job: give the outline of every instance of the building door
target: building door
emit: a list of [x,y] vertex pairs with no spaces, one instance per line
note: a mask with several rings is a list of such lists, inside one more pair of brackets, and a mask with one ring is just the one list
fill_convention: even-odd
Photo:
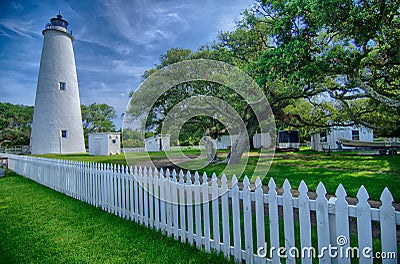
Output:
[[97,155],[101,155],[101,138],[94,138],[94,154]]

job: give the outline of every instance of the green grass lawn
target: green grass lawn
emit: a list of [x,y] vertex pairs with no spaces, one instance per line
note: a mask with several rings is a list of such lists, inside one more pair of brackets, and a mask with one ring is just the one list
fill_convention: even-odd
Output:
[[[310,191],[315,191],[320,181],[323,182],[329,194],[334,194],[340,182],[344,186],[349,197],[355,197],[361,185],[364,185],[369,193],[371,199],[378,200],[384,188],[388,187],[397,203],[400,203],[400,155],[392,156],[357,156],[344,153],[333,153],[329,156],[325,153],[318,153],[305,150],[306,151],[283,153],[277,152],[274,158],[267,175],[259,175],[263,178],[263,184],[267,185],[270,178],[273,177],[278,187],[282,187],[285,179],[289,180],[293,188],[297,189],[302,179],[305,181]],[[253,152],[249,159],[244,172],[240,177],[241,181],[246,175],[252,175],[259,158]],[[223,171],[226,165],[222,164],[212,164],[199,171],[206,172],[209,176],[214,172],[218,174]],[[264,162],[269,158],[261,158],[260,163]],[[219,154],[223,157],[225,153]],[[228,178],[232,176],[227,174]]]
[[[267,175],[263,174],[258,176],[264,177],[263,183],[267,185],[270,178],[274,178],[278,187],[282,187],[284,180],[288,178],[293,188],[297,188],[301,180],[305,181],[310,191],[315,191],[319,182],[323,182],[329,194],[334,194],[339,183],[343,184],[347,192],[349,197],[356,197],[357,192],[361,185],[364,185],[369,193],[371,199],[378,200],[385,186],[389,188],[396,202],[400,204],[400,155],[392,156],[365,156],[349,155],[349,152],[339,153],[333,153],[329,156],[325,153],[319,153],[311,151],[307,149],[304,149],[299,152],[277,152]],[[53,154],[42,156],[46,157],[96,162],[106,162],[120,164],[126,164],[125,156],[123,154],[112,156],[91,156],[84,154],[62,155]],[[249,153],[249,159],[242,175],[238,175],[242,181],[245,175],[252,176],[255,167],[259,159],[257,150]],[[211,164],[199,170],[200,173],[206,172],[210,177],[214,171],[219,176],[225,168],[226,164]],[[148,157],[146,153],[128,153],[129,160],[139,164]],[[200,167],[204,160],[198,160],[196,161],[189,161],[179,165],[187,169]],[[167,158],[165,152],[151,152],[149,155],[152,160],[159,160]],[[195,156],[201,154],[198,149],[182,150],[185,155]],[[228,178],[231,178],[235,171],[234,165],[232,169],[225,171]],[[222,161],[227,154],[227,151],[219,151],[218,154]],[[175,149],[167,154],[171,156],[181,155]],[[267,163],[269,157],[260,157],[261,164]]]
[[9,177],[0,178],[0,263],[140,263],[227,263],[223,255],[207,254],[187,244],[183,244],[160,233],[103,211],[88,204],[76,200],[54,191],[15,174],[11,172]]

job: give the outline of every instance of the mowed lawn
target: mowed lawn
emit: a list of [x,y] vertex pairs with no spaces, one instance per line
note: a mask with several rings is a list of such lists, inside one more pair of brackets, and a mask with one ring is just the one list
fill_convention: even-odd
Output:
[[156,231],[147,228],[105,212],[88,204],[76,200],[42,186],[30,180],[12,173],[7,177],[0,178],[0,263],[157,263],[224,263],[228,262],[223,256],[214,254],[207,254],[190,245],[181,243]]
[[[297,189],[302,179],[305,181],[310,191],[315,191],[320,181],[323,182],[329,194],[335,194],[336,189],[340,183],[344,186],[349,197],[356,197],[357,193],[362,184],[367,190],[372,200],[379,200],[381,194],[385,187],[388,187],[392,194],[396,203],[400,203],[400,155],[392,156],[360,155],[347,153],[334,152],[329,156],[325,153],[319,153],[308,150],[303,150],[299,152],[276,152],[271,164],[271,159],[268,155],[259,157],[259,152],[255,151],[248,154],[249,157],[243,173],[237,177],[241,180],[247,175],[252,178],[255,166],[259,164],[269,170],[267,174],[261,170],[261,174],[256,176],[263,178],[263,184],[267,185],[271,177],[274,179],[278,187],[282,187],[285,179],[289,180],[293,188]],[[114,156],[90,156],[86,154],[61,155],[51,154],[44,157],[76,160],[94,162],[104,162],[118,164],[126,164],[125,157],[123,154]],[[233,176],[235,169],[226,170],[226,164],[212,164],[198,170],[201,173],[205,172],[210,176],[215,172],[219,177],[224,171],[229,179]],[[140,164],[146,157],[147,153],[128,153],[129,161],[134,164]],[[200,168],[206,160],[192,160],[179,165],[185,169],[196,168]],[[151,152],[150,157],[154,160],[166,160],[166,156],[164,152]],[[200,151],[196,149],[182,150],[185,155],[194,157],[200,154]],[[218,155],[221,161],[226,157],[228,151],[219,151]],[[176,156],[181,154],[174,150],[168,153],[171,156]]]

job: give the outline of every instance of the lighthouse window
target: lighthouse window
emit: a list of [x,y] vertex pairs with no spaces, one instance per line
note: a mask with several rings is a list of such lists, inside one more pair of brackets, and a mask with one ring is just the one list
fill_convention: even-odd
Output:
[[66,138],[67,136],[67,130],[61,130],[61,136],[62,138]]
[[59,82],[59,90],[63,90],[63,92],[66,88],[66,83],[64,82]]

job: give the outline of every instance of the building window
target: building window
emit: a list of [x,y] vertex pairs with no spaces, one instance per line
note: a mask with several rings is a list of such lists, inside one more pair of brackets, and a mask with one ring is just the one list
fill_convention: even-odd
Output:
[[326,131],[322,131],[321,133],[320,131],[320,142],[327,142],[327,135]]
[[112,139],[112,144],[116,144],[116,139]]
[[63,138],[67,138],[67,130],[61,130],[61,137]]
[[352,140],[360,140],[359,134],[359,130],[352,130]]
[[66,89],[66,83],[64,82],[59,82],[59,90],[65,91]]

